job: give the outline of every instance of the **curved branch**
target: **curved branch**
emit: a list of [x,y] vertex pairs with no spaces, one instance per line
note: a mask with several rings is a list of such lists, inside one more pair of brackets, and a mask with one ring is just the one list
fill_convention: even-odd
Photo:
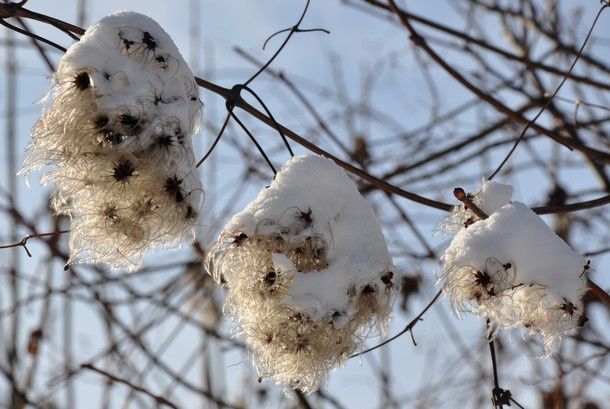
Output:
[[[363,351],[355,354],[350,357],[350,359],[359,356],[366,354],[388,344],[389,343],[403,335],[405,333],[412,330],[413,328],[418,322],[423,320],[422,317],[432,306],[438,299],[442,293],[442,290],[439,290],[433,298],[417,316],[405,326],[405,328],[395,335],[381,343],[373,347]],[[412,332],[411,334],[413,343],[416,345],[414,338]]]
[[[234,104],[260,121],[276,130],[280,130],[289,138],[309,150],[315,153],[333,160],[338,166],[368,182],[374,187],[426,206],[447,212],[452,210],[454,206],[446,203],[426,198],[402,189],[372,175],[367,172],[340,159],[302,137],[295,132],[274,121],[247,103],[240,97]],[[69,23],[10,4],[0,3],[0,18],[17,16],[25,18],[29,18],[49,24],[63,30],[67,30],[80,35],[84,34],[85,30]],[[596,200],[568,205],[551,207],[541,207],[532,209],[537,213],[545,214],[580,210],[600,206],[610,202],[610,197],[607,196]],[[226,100],[230,100],[233,95],[231,90],[201,78],[195,77],[196,84],[220,96]],[[504,108],[514,115],[508,115],[512,120],[515,115],[519,121],[527,123],[526,119],[504,106]],[[607,153],[595,151],[604,157],[610,157]],[[552,133],[544,128],[540,127],[546,132]],[[540,126],[534,125],[535,130]]]
[[602,206],[610,203],[610,195],[606,195],[606,196],[599,198],[587,201],[580,202],[571,204],[554,206],[545,206],[535,207],[531,209],[539,215],[550,214],[569,212],[594,208]]
[[[530,121],[475,85],[458,72],[427,44],[426,40],[414,29],[409,20],[409,16],[402,12],[393,0],[390,0],[389,6],[392,12],[398,16],[402,24],[410,34],[410,40],[421,49],[435,62],[452,77],[480,99],[486,102],[498,111],[506,115],[513,121],[527,125]],[[589,158],[605,163],[610,163],[610,153],[598,150],[579,143],[567,137],[556,134],[544,127],[535,123],[531,123],[531,128],[538,132],[567,147],[580,151]]]
[[[486,50],[503,57],[509,60],[521,63],[527,67],[533,67],[557,76],[567,77],[568,79],[602,89],[610,90],[610,84],[594,80],[594,79],[571,72],[567,72],[541,62],[533,61],[523,56],[518,55],[493,45],[479,38],[473,37],[463,32],[410,12],[405,10],[400,10],[401,13],[409,17],[411,20],[448,35],[458,38],[466,43],[476,45]],[[368,4],[377,8],[391,12],[391,8],[387,5],[376,0],[363,0]]]

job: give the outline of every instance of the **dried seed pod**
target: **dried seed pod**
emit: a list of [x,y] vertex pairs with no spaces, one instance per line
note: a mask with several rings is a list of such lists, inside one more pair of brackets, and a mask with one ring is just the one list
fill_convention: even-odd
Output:
[[393,266],[382,234],[371,208],[360,195],[355,185],[340,168],[326,159],[314,156],[298,156],[285,165],[268,188],[263,190],[256,199],[230,221],[206,259],[207,270],[219,281],[224,279],[228,289],[224,310],[236,319],[261,377],[270,378],[287,388],[297,388],[308,393],[316,390],[332,369],[336,368],[361,346],[365,336],[383,333],[389,316],[395,288]]
[[[201,104],[190,103],[192,96],[198,98],[193,75],[168,34],[151,18],[132,12],[120,12],[104,18],[93,26],[63,55],[54,78],[56,84],[51,91],[51,104],[37,123],[21,173],[27,173],[44,166],[53,167],[42,179],[55,184],[53,203],[56,211],[71,216],[70,262],[102,262],[114,267],[137,268],[147,251],[154,247],[174,244],[193,237],[195,224],[199,214],[202,187],[198,179],[190,137],[199,127]],[[173,63],[171,72],[159,66],[159,58],[164,64]]]
[[525,327],[529,332],[542,335],[546,354],[550,354],[557,349],[565,335],[579,326],[583,321],[582,299],[587,279],[580,273],[587,265],[582,257],[577,254],[546,225],[543,220],[522,203],[509,201],[506,192],[513,189],[497,189],[488,181],[482,190],[487,195],[482,204],[488,206],[489,217],[484,220],[479,220],[460,230],[442,256],[444,270],[441,279],[444,292],[450,299],[456,312],[473,311],[489,320],[491,334],[506,328]]

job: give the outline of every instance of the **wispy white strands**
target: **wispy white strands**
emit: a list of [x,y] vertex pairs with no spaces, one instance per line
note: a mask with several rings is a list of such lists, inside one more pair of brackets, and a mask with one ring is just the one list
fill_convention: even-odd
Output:
[[361,346],[366,337],[384,333],[389,316],[397,279],[380,227],[371,207],[360,195],[354,183],[337,165],[325,158],[309,155],[295,157],[285,164],[270,186],[259,193],[258,197],[228,223],[206,261],[207,270],[228,288],[225,310],[237,320],[240,332],[251,351],[254,363],[262,378],[271,378],[286,388],[296,388],[307,393],[315,391],[333,369],[340,365]]
[[200,209],[202,189],[196,170],[191,138],[199,128],[202,106],[193,75],[171,38],[157,23],[148,17],[132,12],[119,12],[106,17],[88,29],[79,42],[73,45],[61,59],[49,96],[49,105],[36,125],[21,174],[47,166],[51,168],[42,178],[43,183],[53,182],[55,186],[52,203],[55,210],[71,217],[70,262],[105,263],[111,267],[138,268],[146,252],[156,246],[173,245],[193,237],[193,231]]
[[491,335],[504,328],[524,327],[531,333],[542,334],[546,355],[550,354],[556,350],[566,334],[585,323],[582,299],[586,283],[586,264],[584,259],[576,253],[544,223],[542,219],[521,202],[510,202],[512,187],[494,182],[485,182],[481,190],[472,198],[490,217],[481,221],[469,211],[458,208],[453,216],[454,226],[458,221],[463,227],[457,233],[442,257],[443,271],[441,279],[443,289],[457,312],[471,311],[489,319]]

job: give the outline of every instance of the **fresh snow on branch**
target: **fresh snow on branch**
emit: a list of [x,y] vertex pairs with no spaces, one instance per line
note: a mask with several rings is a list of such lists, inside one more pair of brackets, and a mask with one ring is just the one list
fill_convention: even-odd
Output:
[[194,164],[191,137],[199,127],[202,105],[192,73],[168,34],[151,18],[132,12],[118,12],[103,19],[88,29],[79,42],[73,45],[62,58],[50,92],[51,104],[36,124],[22,172],[26,174],[49,164],[52,168],[41,180],[56,184],[52,204],[57,213],[68,215],[71,219],[70,262],[102,262],[114,267],[136,268],[141,262],[145,252],[156,246],[175,244],[193,236],[193,227],[198,217],[202,190]]
[[353,181],[333,162],[320,156],[297,156],[286,163],[270,186],[259,193],[258,197],[228,223],[207,259],[208,271],[229,288],[224,310],[237,319],[240,331],[252,352],[254,362],[261,376],[270,377],[285,387],[296,388],[308,393],[316,390],[332,369],[340,365],[360,347],[366,337],[384,332],[390,312],[397,279],[385,241],[371,206],[361,197]]
[[576,253],[544,223],[541,218],[521,202],[510,202],[512,187],[493,182],[485,182],[482,188],[471,200],[490,216],[484,220],[479,220],[471,211],[460,208],[455,210],[450,226],[462,225],[442,257],[443,271],[441,279],[443,288],[457,312],[471,311],[489,320],[491,334],[501,329],[524,326],[531,333],[542,334],[546,353],[550,354],[557,349],[566,333],[584,324],[585,320],[582,299],[585,289],[587,267],[584,259]]

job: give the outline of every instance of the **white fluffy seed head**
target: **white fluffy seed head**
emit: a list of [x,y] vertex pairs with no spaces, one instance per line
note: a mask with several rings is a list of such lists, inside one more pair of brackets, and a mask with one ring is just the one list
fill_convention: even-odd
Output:
[[202,107],[194,77],[169,35],[151,18],[132,12],[118,12],[103,19],[88,29],[79,42],[72,46],[61,59],[50,95],[52,102],[37,122],[22,171],[26,173],[48,165],[52,168],[42,179],[43,183],[51,182],[55,184],[53,203],[55,210],[71,217],[71,262],[102,262],[114,267],[137,268],[146,252],[152,247],[174,244],[193,236],[193,227],[199,214],[202,188],[197,174],[191,140],[192,135],[199,127]]
[[268,378],[287,388],[297,388],[307,393],[315,391],[333,369],[339,366],[360,347],[366,337],[384,333],[396,287],[394,268],[378,224],[371,208],[358,193],[355,185],[342,170],[329,160],[314,156],[298,156],[288,162],[277,175],[269,188],[263,190],[256,199],[228,223],[206,260],[208,271],[228,288],[224,310],[235,318],[261,377]]
[[[443,270],[441,281],[445,294],[449,297],[456,312],[471,311],[488,319],[491,324],[490,332],[494,333],[501,329],[524,327],[530,332],[542,335],[546,353],[550,354],[557,349],[566,334],[585,323],[582,299],[586,283],[585,270],[585,260],[577,254],[546,225],[543,220],[522,203],[509,201],[511,190],[493,182],[487,182],[481,191],[485,194],[473,197],[489,216],[486,220],[473,219],[459,230],[442,256]],[[462,220],[473,217],[461,209],[455,219]]]

